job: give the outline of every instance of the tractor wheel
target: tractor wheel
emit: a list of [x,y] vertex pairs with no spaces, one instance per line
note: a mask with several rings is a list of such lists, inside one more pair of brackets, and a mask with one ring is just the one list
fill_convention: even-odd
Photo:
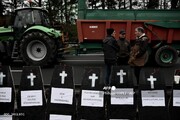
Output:
[[45,66],[50,64],[54,61],[56,54],[56,49],[55,42],[51,39],[45,34],[40,32],[32,32],[30,33],[29,33],[24,36],[22,41],[20,45],[20,49],[21,55],[23,59],[26,63],[27,65],[31,65],[36,66],[34,65],[41,66]]
[[162,46],[162,47],[158,49],[155,55],[155,60],[158,65],[165,67],[170,67],[174,65],[177,61],[178,57],[177,51],[173,48],[167,45],[166,46]]

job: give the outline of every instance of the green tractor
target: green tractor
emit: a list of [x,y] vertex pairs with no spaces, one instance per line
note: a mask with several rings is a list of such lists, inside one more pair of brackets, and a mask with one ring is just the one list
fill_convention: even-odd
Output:
[[20,8],[22,9],[17,9],[15,10],[15,14],[13,18],[13,24],[11,27],[3,26],[5,27],[0,27],[0,48],[1,60],[10,61],[8,60],[21,59],[28,65],[39,66],[45,66],[50,64],[56,60],[59,53],[59,49],[63,48],[62,34],[58,31],[52,28],[50,24],[50,21],[47,15],[47,11],[42,9],[43,8]]

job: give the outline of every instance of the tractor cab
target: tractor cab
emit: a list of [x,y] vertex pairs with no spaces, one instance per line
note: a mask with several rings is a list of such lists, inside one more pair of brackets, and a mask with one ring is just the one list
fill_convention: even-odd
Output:
[[50,27],[51,25],[50,26],[50,21],[47,14],[47,11],[42,9],[43,8],[23,8],[15,10],[15,13],[14,26],[13,25],[14,29],[15,39],[18,40],[22,37],[23,33],[29,28],[36,25],[42,25],[40,26]]

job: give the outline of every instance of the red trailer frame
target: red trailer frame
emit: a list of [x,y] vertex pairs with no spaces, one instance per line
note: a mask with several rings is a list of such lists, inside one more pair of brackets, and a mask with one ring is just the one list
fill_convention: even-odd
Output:
[[167,43],[171,43],[175,41],[180,41],[180,29],[168,28],[166,28],[145,23],[155,23],[159,21],[153,20],[136,20],[138,21],[130,20],[125,20],[127,21],[121,20],[79,20],[77,21],[78,35],[79,43],[85,42],[88,41],[94,42],[94,41],[98,42],[102,42],[106,35],[106,29],[109,28],[114,28],[116,32],[116,39],[118,39],[120,30],[123,29],[126,31],[126,39],[132,41],[130,40],[135,40],[135,28],[140,26],[145,27],[145,31],[148,37],[150,42],[153,41],[161,40],[166,42]]

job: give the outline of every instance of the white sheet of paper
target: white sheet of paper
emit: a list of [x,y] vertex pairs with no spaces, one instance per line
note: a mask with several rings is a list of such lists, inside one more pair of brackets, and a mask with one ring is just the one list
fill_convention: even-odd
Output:
[[115,90],[111,90],[111,104],[114,105],[133,105],[134,103],[134,96],[133,98],[134,93],[133,88],[116,88]]
[[146,91],[141,91],[142,99],[142,104],[143,108],[145,106],[165,106],[165,97],[164,90],[148,90]]
[[42,94],[42,90],[29,90],[27,91],[21,91],[21,105],[22,107],[33,106],[42,106],[43,104]]
[[178,107],[180,107],[180,90],[173,90],[173,106]]
[[50,119],[48,120],[71,120],[73,118],[69,115],[62,115],[54,114],[50,114]]
[[67,104],[68,104],[72,105],[73,101],[73,89],[67,88],[56,88],[52,87],[51,94],[51,103]]
[[104,105],[104,96],[103,91],[99,91],[87,90],[82,90],[81,101],[81,106],[96,107],[103,107]]
[[0,88],[0,102],[11,102],[12,96],[12,88],[8,87],[2,87],[4,88]]
[[6,115],[8,116],[4,115],[6,116],[0,115],[0,120],[12,120],[12,115]]

